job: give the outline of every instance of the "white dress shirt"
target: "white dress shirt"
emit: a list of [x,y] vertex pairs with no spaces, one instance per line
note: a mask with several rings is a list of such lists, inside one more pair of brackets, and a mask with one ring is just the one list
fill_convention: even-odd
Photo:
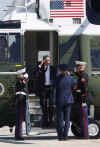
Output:
[[45,73],[45,85],[47,86],[51,84],[50,77],[50,66],[49,64],[47,68],[46,66],[47,69]]

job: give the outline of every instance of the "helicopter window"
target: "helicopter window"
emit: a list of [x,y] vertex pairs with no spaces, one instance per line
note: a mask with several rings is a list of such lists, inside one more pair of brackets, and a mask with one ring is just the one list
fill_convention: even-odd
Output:
[[68,37],[69,38],[65,37],[62,37],[60,43],[60,52],[59,50],[60,56],[60,63],[63,64],[67,64],[70,71],[71,70],[72,71],[73,70],[75,66],[75,62],[76,60],[80,60],[80,56],[79,47],[80,49],[79,41],[78,37],[75,36],[70,38]]
[[0,34],[0,62],[5,62],[7,60],[8,48],[7,38],[6,34]]
[[20,36],[17,32],[16,34],[8,34],[10,35],[6,34],[0,34],[0,62],[12,62],[16,63],[20,62]]
[[93,38],[95,39],[91,39],[91,59],[92,69],[100,69],[100,45],[99,38],[97,37]]
[[91,49],[91,56],[92,68],[100,68],[100,49]]
[[8,40],[9,44],[9,61],[12,62],[16,63],[20,62],[20,34],[16,33],[18,34],[9,34],[9,42]]

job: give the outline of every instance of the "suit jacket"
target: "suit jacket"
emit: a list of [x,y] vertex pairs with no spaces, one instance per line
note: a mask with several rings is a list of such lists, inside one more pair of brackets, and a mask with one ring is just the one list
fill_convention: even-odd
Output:
[[[35,95],[40,96],[43,89],[44,89],[45,77],[45,71],[46,71],[44,67],[44,63],[41,68],[40,66],[39,68],[39,64],[38,64],[35,66],[30,68],[29,66],[28,72],[29,76],[29,80],[28,84],[30,92],[31,94],[31,92],[37,94]],[[50,66],[50,78],[52,86],[53,86],[54,81],[56,76],[56,71],[54,67],[52,66]]]
[[[41,68],[39,67],[38,66],[39,76],[39,86],[40,90],[42,88],[44,88],[45,82],[45,74],[46,70],[45,69],[45,65],[43,64]],[[54,84],[54,83],[56,76],[56,71],[54,67],[52,66],[50,66],[50,76],[51,86],[55,85]]]
[[56,105],[59,105],[72,104],[74,101],[72,94],[72,87],[74,83],[73,79],[69,76],[64,74],[65,75],[60,75],[57,77],[56,84],[56,100],[55,101]]

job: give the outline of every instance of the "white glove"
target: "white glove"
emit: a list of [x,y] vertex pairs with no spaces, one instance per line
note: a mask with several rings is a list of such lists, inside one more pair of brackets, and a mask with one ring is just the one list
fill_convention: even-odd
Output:
[[25,80],[26,79],[28,79],[28,74],[26,72],[24,75]]

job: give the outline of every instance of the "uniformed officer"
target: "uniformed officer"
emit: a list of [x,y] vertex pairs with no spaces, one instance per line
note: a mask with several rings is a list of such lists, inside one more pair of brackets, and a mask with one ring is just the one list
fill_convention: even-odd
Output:
[[58,66],[58,75],[56,81],[55,87],[56,95],[55,103],[56,105],[57,121],[57,131],[58,139],[60,140],[64,140],[62,139],[67,140],[68,138],[68,133],[70,125],[70,118],[71,106],[74,101],[73,102],[72,89],[74,82],[70,76],[71,75],[66,74],[67,66],[64,64],[62,64]]
[[22,123],[24,119],[25,115],[26,100],[26,91],[27,93],[26,89],[26,85],[28,76],[27,77],[26,73],[24,77],[25,69],[26,68],[19,70],[17,72],[18,76],[17,74],[16,90],[16,109],[17,115],[16,122],[15,135],[15,139],[18,140],[24,140],[24,138],[22,136]]
[[88,76],[85,72],[86,62],[84,62],[76,61],[76,73],[75,73],[77,77],[77,87],[75,88],[74,89],[76,93],[75,99],[75,103],[80,104],[78,105],[79,107],[80,116],[81,124],[80,122],[81,126],[81,131],[83,139],[84,138],[88,138],[88,107],[86,103],[87,88],[88,80]]

